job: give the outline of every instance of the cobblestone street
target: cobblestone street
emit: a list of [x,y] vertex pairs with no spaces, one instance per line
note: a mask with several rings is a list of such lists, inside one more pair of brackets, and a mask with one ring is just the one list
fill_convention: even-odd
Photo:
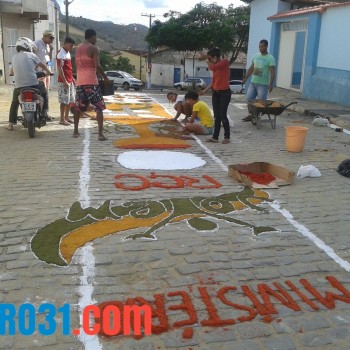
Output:
[[[350,339],[350,227],[349,204],[350,180],[335,171],[341,161],[349,157],[350,135],[330,128],[312,126],[312,117],[288,109],[277,117],[276,130],[267,122],[263,122],[261,129],[241,120],[247,113],[244,95],[232,95],[229,111],[231,123],[231,144],[205,143],[206,136],[194,136],[188,141],[190,148],[170,150],[193,156],[203,162],[203,166],[170,170],[126,168],[120,162],[118,157],[134,150],[118,148],[116,141],[137,136],[130,127],[118,127],[110,120],[105,121],[106,142],[97,141],[97,122],[85,117],[80,121],[80,138],[73,139],[73,126],[59,126],[59,107],[57,103],[57,90],[50,91],[50,113],[56,119],[36,132],[35,139],[29,139],[27,132],[19,123],[12,132],[5,129],[12,90],[1,89],[0,98],[1,191],[0,210],[0,302],[19,306],[25,303],[32,303],[37,310],[42,303],[52,303],[57,309],[65,304],[71,305],[69,335],[62,335],[64,311],[56,311],[57,329],[54,335],[44,336],[38,331],[29,336],[19,335],[18,327],[15,335],[0,335],[0,349],[46,349],[55,350],[82,349],[161,350],[165,349],[236,350],[292,350],[297,349],[348,350]],[[153,335],[143,337],[73,334],[73,330],[80,330],[81,308],[89,304],[126,303],[128,299],[143,304],[146,299],[152,306]],[[296,173],[301,165],[312,164],[320,170],[321,177],[296,179],[292,185],[252,192],[228,175],[228,165],[255,161],[268,162],[284,167]],[[304,150],[300,153],[287,152],[285,144],[285,126],[299,125],[309,127]],[[127,190],[116,186],[116,175],[146,179],[150,185],[138,190]],[[198,180],[201,185],[191,185],[175,188],[153,185],[155,181],[166,183],[160,176],[178,178],[182,176]],[[143,91],[142,96],[152,98],[173,114],[173,107],[168,104],[166,92]],[[50,237],[69,226],[73,229],[56,237],[57,252],[54,260],[49,250],[54,244]],[[36,311],[36,323],[45,322],[45,313]],[[147,221],[149,225],[134,224],[130,216]],[[171,221],[166,222],[165,212],[175,213]],[[194,210],[209,208],[207,217]],[[281,100],[280,92],[274,91],[272,98]],[[0,321],[0,333],[7,325],[7,321]],[[202,97],[211,106],[210,96]],[[204,179],[213,179],[209,186]],[[265,226],[273,229],[260,232]]]

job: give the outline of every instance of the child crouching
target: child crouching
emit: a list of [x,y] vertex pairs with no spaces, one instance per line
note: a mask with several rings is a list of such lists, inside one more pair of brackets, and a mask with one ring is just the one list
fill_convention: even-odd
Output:
[[209,106],[203,101],[199,100],[199,94],[195,91],[190,91],[185,95],[185,99],[192,107],[192,114],[188,122],[184,127],[184,131],[190,133],[192,132],[198,135],[209,135],[213,133],[214,121]]

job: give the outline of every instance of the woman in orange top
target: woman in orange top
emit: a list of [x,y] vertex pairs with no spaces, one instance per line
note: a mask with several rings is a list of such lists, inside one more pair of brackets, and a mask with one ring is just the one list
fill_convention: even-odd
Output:
[[203,94],[210,89],[213,89],[212,102],[215,122],[213,136],[205,141],[217,143],[219,137],[221,125],[222,124],[224,131],[224,140],[221,142],[225,144],[230,142],[230,124],[227,115],[227,111],[231,98],[231,92],[229,84],[230,74],[229,61],[226,59],[221,59],[221,51],[217,48],[212,48],[207,53],[207,61],[209,69],[213,72],[212,82],[200,93]]

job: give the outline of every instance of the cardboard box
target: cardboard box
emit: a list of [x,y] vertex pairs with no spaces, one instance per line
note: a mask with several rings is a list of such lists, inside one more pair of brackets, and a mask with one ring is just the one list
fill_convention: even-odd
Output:
[[[294,180],[295,172],[289,170],[280,166],[277,166],[270,163],[262,162],[254,162],[247,164],[236,164],[228,166],[228,174],[234,178],[238,181],[243,183],[253,188],[278,188],[279,186],[288,185],[292,184]],[[263,173],[268,173],[274,176],[276,179],[267,185],[257,183],[252,181],[250,178],[240,172]]]

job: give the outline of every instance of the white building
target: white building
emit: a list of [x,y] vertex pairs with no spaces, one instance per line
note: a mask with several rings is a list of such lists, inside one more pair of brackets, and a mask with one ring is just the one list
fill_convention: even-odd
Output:
[[59,43],[58,14],[58,10],[52,0],[0,0],[0,83],[12,84],[12,77],[9,76],[9,69],[13,55],[16,53],[15,44],[18,38],[22,36],[28,37],[34,40],[40,39],[44,30],[48,29],[52,30],[56,33],[54,47],[57,48]]

